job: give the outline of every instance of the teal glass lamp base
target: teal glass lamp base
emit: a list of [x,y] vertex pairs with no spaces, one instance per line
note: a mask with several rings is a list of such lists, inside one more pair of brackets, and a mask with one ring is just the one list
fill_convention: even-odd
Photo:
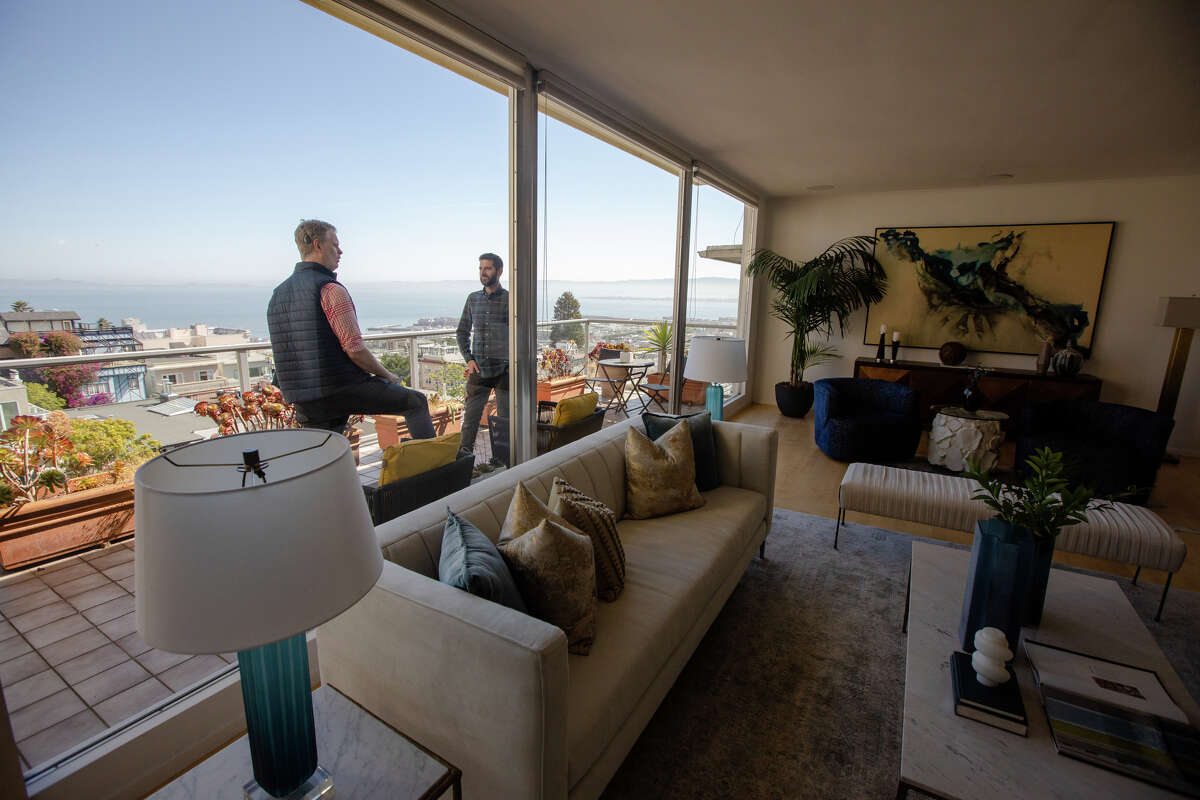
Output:
[[722,384],[710,384],[706,390],[706,409],[709,413],[712,420],[723,421],[723,396],[724,392]]
[[[329,799],[334,797],[334,792],[332,775],[322,767],[318,766],[313,774],[292,792],[284,796],[285,800],[317,800],[321,798]],[[251,781],[244,786],[244,800],[279,800],[276,796],[269,794],[255,781]]]
[[254,780],[244,787],[246,798],[311,798],[332,796],[332,780],[327,772],[318,766],[306,635],[302,632],[286,639],[238,652],[241,682]]

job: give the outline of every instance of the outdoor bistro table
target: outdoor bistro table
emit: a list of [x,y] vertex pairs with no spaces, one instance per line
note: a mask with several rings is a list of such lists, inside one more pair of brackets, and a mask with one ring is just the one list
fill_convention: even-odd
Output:
[[[618,383],[622,388],[618,391],[613,391],[612,396],[605,407],[606,411],[616,408],[629,417],[628,402],[635,394],[641,400],[644,396],[643,407],[649,406],[650,398],[641,390],[640,385],[656,362],[651,359],[635,359],[628,361],[623,361],[618,358],[597,360],[598,375],[586,379],[590,388],[596,391],[597,385]],[[612,371],[618,369],[624,371],[624,377],[615,377]],[[602,367],[608,368],[608,375],[600,375],[598,370]],[[632,385],[632,391],[627,398],[625,392],[625,387]]]

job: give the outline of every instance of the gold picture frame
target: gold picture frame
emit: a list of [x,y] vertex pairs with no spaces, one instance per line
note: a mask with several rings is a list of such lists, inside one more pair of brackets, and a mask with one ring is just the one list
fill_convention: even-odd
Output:
[[974,351],[1032,355],[1039,352],[1043,339],[1063,345],[1072,341],[1086,354],[1090,354],[1115,222],[1098,222],[932,227],[896,226],[876,228],[875,255],[888,275],[888,290],[883,300],[869,308],[863,344],[875,344],[879,324],[900,332],[902,347],[938,348],[947,341],[957,341]]

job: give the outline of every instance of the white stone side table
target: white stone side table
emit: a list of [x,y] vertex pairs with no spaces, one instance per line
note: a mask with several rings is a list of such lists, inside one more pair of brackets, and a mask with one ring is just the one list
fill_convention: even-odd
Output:
[[1006,413],[994,411],[982,411],[971,412],[959,407],[949,406],[939,410],[932,423],[929,439],[927,458],[930,464],[941,465],[957,472],[965,470],[969,461],[978,461],[984,470],[990,470],[996,463],[999,447],[1005,438],[1000,424],[1009,418]]

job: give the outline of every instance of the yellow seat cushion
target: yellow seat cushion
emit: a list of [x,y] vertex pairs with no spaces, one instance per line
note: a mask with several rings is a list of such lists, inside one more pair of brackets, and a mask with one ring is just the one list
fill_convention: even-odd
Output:
[[383,468],[380,475],[379,486],[383,486],[395,481],[410,477],[450,464],[457,459],[461,440],[461,432],[457,432],[430,439],[413,439],[388,447],[383,454]]
[[575,397],[565,398],[559,401],[556,407],[550,424],[556,426],[564,426],[585,419],[596,409],[599,398],[598,393],[590,392]]

